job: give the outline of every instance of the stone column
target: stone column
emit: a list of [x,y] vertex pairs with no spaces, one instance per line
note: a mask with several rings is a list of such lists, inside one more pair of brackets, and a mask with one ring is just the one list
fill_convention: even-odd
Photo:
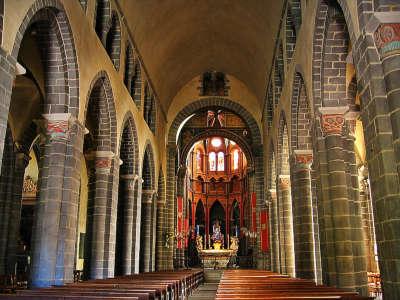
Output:
[[136,205],[135,193],[134,189],[135,185],[135,181],[139,178],[137,175],[130,174],[128,175],[120,175],[120,182],[122,183],[123,197],[118,201],[124,201],[123,224],[123,259],[122,257],[123,265],[123,275],[129,275],[134,273],[134,266],[132,266],[132,260],[134,260],[134,250],[135,246],[134,241],[136,237],[134,235],[134,228],[136,221],[135,215],[136,215],[134,210]]
[[[400,94],[400,21],[400,12],[396,11],[374,13],[366,27],[367,35],[360,44],[361,51],[369,51],[371,47],[376,46],[379,53],[378,63],[363,80],[370,85],[369,89],[365,89],[364,102],[374,109],[366,112],[363,119],[366,138],[370,138],[367,142],[367,157],[370,174],[372,197],[375,213],[376,236],[378,247],[379,267],[381,274],[385,299],[395,299],[400,298],[400,277],[398,272],[394,272],[394,266],[399,266],[400,254],[398,247],[400,240],[399,220],[400,216],[400,194],[399,190],[400,180],[400,130],[399,126],[400,110],[399,98]],[[373,56],[366,56],[369,64],[377,63],[372,59],[376,59],[376,51]],[[367,45],[373,36],[375,45]],[[364,66],[365,62],[360,59],[360,70]],[[375,87],[374,92],[369,91]],[[396,5],[391,3],[387,5]]]
[[167,211],[166,209],[167,218],[165,234],[168,236],[167,241],[167,248],[165,249],[166,259],[166,269],[171,271],[174,267],[174,253],[175,245],[174,240],[172,236],[174,234],[175,222],[176,200],[176,182],[175,165],[176,145],[169,145],[167,148],[167,178],[166,176],[167,184],[166,195]]
[[355,136],[356,120],[360,113],[355,111],[350,111],[345,114],[346,124],[346,128],[344,138],[345,155],[347,156],[346,161],[346,169],[348,192],[349,205],[351,214],[351,226],[353,230],[353,236],[352,240],[355,281],[357,291],[364,295],[368,295],[367,279],[366,258],[365,253],[366,247],[362,225],[362,217],[361,206],[359,196],[359,189],[358,174],[355,151]]
[[135,274],[139,274],[140,251],[141,241],[141,211],[142,203],[141,205],[142,199],[142,187],[143,179],[139,176],[135,182],[134,189],[134,201],[135,199],[134,206],[134,222],[132,232],[132,240],[134,245],[132,249],[132,270]]
[[151,228],[152,224],[151,219],[152,213],[152,209],[154,190],[142,190],[142,213],[143,211],[141,222],[142,226],[141,239],[142,257],[140,258],[144,260],[140,262],[143,272],[147,272],[151,271]]
[[15,154],[15,158],[13,178],[12,191],[12,198],[10,210],[8,231],[7,254],[7,267],[6,274],[14,274],[15,270],[16,259],[17,245],[19,234],[21,214],[22,198],[23,186],[25,170],[29,162],[30,158],[29,154],[25,152],[21,149],[17,149],[17,151]]
[[311,167],[313,156],[313,150],[295,150],[291,160],[292,165],[291,168],[293,176],[292,184],[293,206],[294,239],[295,259],[295,265],[296,277],[308,279],[315,279],[315,248],[314,237],[313,214],[312,196],[311,175]]
[[165,223],[164,225],[165,214],[166,204],[158,194],[157,201],[157,209],[156,232],[156,256],[155,254],[156,262],[156,268],[155,266],[156,271],[166,270],[165,269],[164,245],[164,239],[163,235],[165,230]]
[[354,290],[362,287],[358,285],[355,262],[354,251],[353,247],[354,231],[352,227],[354,223],[354,211],[352,204],[354,198],[352,193],[349,194],[349,182],[347,177],[348,167],[348,155],[346,145],[346,137],[343,136],[343,128],[345,124],[345,120],[344,115],[347,111],[349,107],[328,107],[320,108],[321,118],[321,126],[326,154],[326,170],[327,174],[321,174],[321,176],[325,176],[327,180],[322,186],[324,197],[319,205],[323,207],[323,228],[321,228],[321,234],[325,236],[325,244],[324,259],[327,263],[323,266],[324,268],[326,284],[349,290]]
[[112,162],[114,156],[114,152],[104,151],[93,151],[86,156],[87,160],[91,163],[89,175],[89,192],[87,214],[87,241],[85,249],[85,267],[86,277],[93,279],[99,279],[104,278],[105,274],[108,273],[106,262],[105,253],[107,212],[107,206],[109,195],[109,178],[111,174]]
[[32,258],[31,283],[33,287],[39,287],[62,284],[73,280],[73,274],[75,253],[77,220],[79,195],[80,162],[83,145],[84,127],[70,114],[55,114],[43,115],[45,121],[39,122],[44,130],[44,138],[42,148],[42,155],[39,166],[38,196],[34,224],[32,244]]
[[15,181],[14,176],[14,165],[15,161],[14,144],[11,137],[11,133],[8,128],[4,148],[4,153],[2,165],[1,169],[0,184],[0,274],[4,275],[8,273],[7,267],[8,265],[7,257],[8,235],[9,225],[12,221],[10,213],[12,205],[13,197],[13,182]]
[[279,210],[280,228],[279,232],[280,236],[281,254],[281,263],[282,273],[294,277],[295,266],[293,232],[293,221],[292,208],[290,175],[278,175],[278,182],[279,194],[278,192]]
[[272,270],[279,273],[281,272],[280,263],[280,256],[279,233],[279,224],[278,207],[276,189],[269,189],[270,207],[270,213],[269,211],[271,228],[270,233],[271,256],[272,264]]

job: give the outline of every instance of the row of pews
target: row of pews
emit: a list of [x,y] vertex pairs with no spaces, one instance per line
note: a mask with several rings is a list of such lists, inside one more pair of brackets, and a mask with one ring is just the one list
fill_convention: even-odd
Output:
[[316,285],[314,281],[294,278],[267,271],[255,270],[225,270],[220,281],[215,299],[219,300],[236,299],[248,300],[253,299],[288,299],[292,300],[309,299],[332,299],[355,300],[368,300],[373,298],[358,296],[357,292],[349,292],[334,288],[321,285]]
[[44,300],[57,299],[76,300],[80,299],[85,300],[103,299],[110,300],[174,300],[187,299],[187,296],[204,281],[204,275],[202,270],[179,270],[168,272],[166,271],[145,273],[118,277],[106,279],[90,280],[77,283],[73,283],[62,286],[54,286],[49,288],[45,288],[25,290],[18,290],[15,294],[5,295],[0,295],[0,299],[12,299],[16,300],[21,299],[31,299]]

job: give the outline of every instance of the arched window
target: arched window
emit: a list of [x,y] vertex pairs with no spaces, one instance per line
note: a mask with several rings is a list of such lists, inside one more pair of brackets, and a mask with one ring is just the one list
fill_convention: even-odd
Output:
[[209,155],[209,165],[210,171],[216,171],[216,154],[215,152],[211,152]]
[[223,152],[219,152],[218,155],[218,165],[217,170],[220,171],[224,171],[224,154]]
[[236,150],[234,150],[233,155],[233,169],[236,170],[239,168],[239,152],[236,148]]
[[196,153],[196,160],[197,170],[200,171],[202,170],[202,160],[201,153],[202,152],[198,151]]

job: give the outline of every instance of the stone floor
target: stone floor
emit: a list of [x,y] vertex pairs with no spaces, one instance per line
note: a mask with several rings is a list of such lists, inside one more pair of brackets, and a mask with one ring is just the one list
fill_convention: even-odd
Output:
[[189,297],[188,300],[209,300],[214,299],[218,288],[218,285],[222,275],[222,270],[204,270],[205,282],[203,285],[199,286],[199,288],[194,291]]

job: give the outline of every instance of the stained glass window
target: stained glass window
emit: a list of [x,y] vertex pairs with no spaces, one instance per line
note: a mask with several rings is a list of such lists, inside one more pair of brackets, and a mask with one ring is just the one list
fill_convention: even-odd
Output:
[[218,171],[224,171],[224,154],[223,152],[219,152],[218,155]]
[[209,165],[210,171],[216,171],[216,154],[215,152],[211,152],[209,155]]
[[239,168],[239,152],[236,148],[236,150],[234,150],[233,155],[233,169],[236,170]]
[[197,169],[198,171],[202,170],[202,165],[201,152],[199,151],[197,151],[196,155]]

